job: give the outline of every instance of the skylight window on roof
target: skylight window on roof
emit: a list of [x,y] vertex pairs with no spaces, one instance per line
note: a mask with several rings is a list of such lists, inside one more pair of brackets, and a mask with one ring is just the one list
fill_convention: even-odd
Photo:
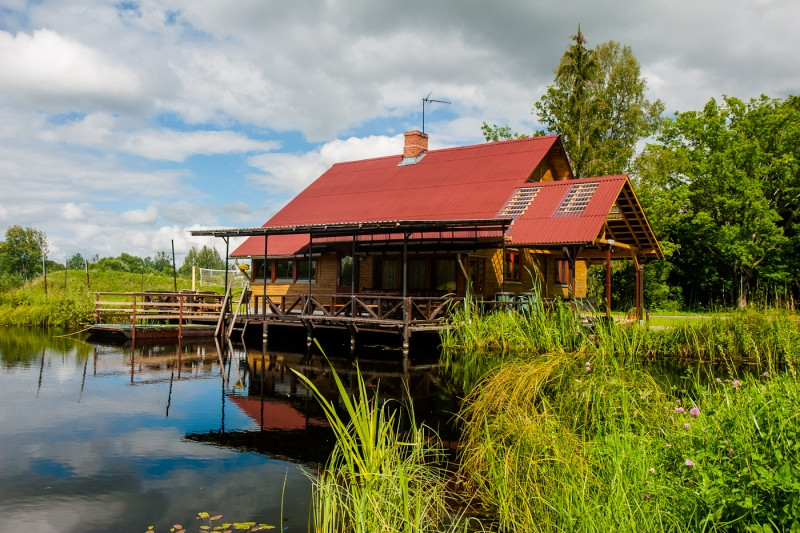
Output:
[[619,220],[623,219],[623,217],[620,209],[618,205],[615,203],[612,207],[607,217],[607,220]]
[[581,183],[572,185],[569,191],[556,211],[556,215],[562,215],[566,216],[582,214],[595,192],[598,186],[597,182],[591,183]]
[[518,218],[523,215],[531,203],[539,192],[540,187],[526,187],[517,189],[512,197],[507,203],[501,212],[502,216],[514,218]]

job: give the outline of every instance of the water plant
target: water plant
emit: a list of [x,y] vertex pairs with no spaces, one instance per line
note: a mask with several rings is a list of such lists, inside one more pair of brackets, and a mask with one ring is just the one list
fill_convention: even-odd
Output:
[[744,374],[739,378],[693,380],[690,397],[685,389],[666,388],[651,372],[650,363],[642,359],[574,354],[545,354],[534,360],[506,362],[467,397],[461,413],[463,434],[460,470],[488,516],[494,517],[500,531],[739,531],[800,530],[800,441],[797,434],[800,409],[800,385],[790,372],[781,371]]
[[[370,395],[359,371],[354,374],[351,392],[331,366],[331,371],[339,393],[338,401],[328,400],[304,374],[294,371],[316,397],[333,429],[336,440],[335,447],[323,471],[313,479],[314,487],[312,501],[312,530],[318,532],[364,532],[387,531],[410,532],[439,531],[459,527],[459,520],[449,511],[448,502],[452,497],[444,468],[446,457],[434,431],[416,423],[411,409],[380,401],[378,394]],[[407,423],[402,425],[402,416],[407,416]]]

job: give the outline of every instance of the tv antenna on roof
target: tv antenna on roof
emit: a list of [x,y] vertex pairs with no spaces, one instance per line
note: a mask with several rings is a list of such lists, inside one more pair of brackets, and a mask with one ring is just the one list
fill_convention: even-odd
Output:
[[443,100],[433,99],[430,98],[432,90],[426,97],[422,99],[422,133],[425,133],[425,107],[426,103],[428,104],[432,103],[451,104],[451,102],[447,100]]

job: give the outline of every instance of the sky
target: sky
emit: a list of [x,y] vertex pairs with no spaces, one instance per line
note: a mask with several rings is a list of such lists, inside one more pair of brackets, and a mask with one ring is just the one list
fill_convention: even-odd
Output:
[[191,237],[191,229],[258,227],[335,162],[402,153],[402,133],[423,127],[423,97],[451,102],[426,105],[424,119],[431,149],[482,143],[481,124],[509,124],[515,131],[530,132],[540,128],[532,108],[553,81],[554,70],[580,24],[589,47],[611,40],[631,46],[647,81],[647,98],[664,102],[667,114],[700,109],[711,99],[728,95],[746,99],[764,94],[779,99],[798,92],[800,85],[800,3],[796,0],[563,0],[480,0],[297,0],[293,2],[266,0],[0,0],[0,241],[9,226],[32,227],[47,234],[49,260],[64,261],[79,252],[83,257],[115,257],[124,252],[143,257],[175,249],[178,265],[191,247],[214,246],[224,255],[222,239]]

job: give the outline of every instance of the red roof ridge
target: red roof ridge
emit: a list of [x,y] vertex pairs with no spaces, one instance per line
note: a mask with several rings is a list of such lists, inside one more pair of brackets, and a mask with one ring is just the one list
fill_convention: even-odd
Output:
[[[500,141],[489,141],[481,143],[469,145],[448,147],[428,150],[426,154],[441,154],[445,152],[456,151],[470,151],[485,148],[496,147],[504,145],[546,140],[551,141],[558,137],[558,134],[543,135],[504,140]],[[395,160],[402,160],[402,152],[396,154],[339,162],[332,164],[330,167],[360,164],[368,161]]]

